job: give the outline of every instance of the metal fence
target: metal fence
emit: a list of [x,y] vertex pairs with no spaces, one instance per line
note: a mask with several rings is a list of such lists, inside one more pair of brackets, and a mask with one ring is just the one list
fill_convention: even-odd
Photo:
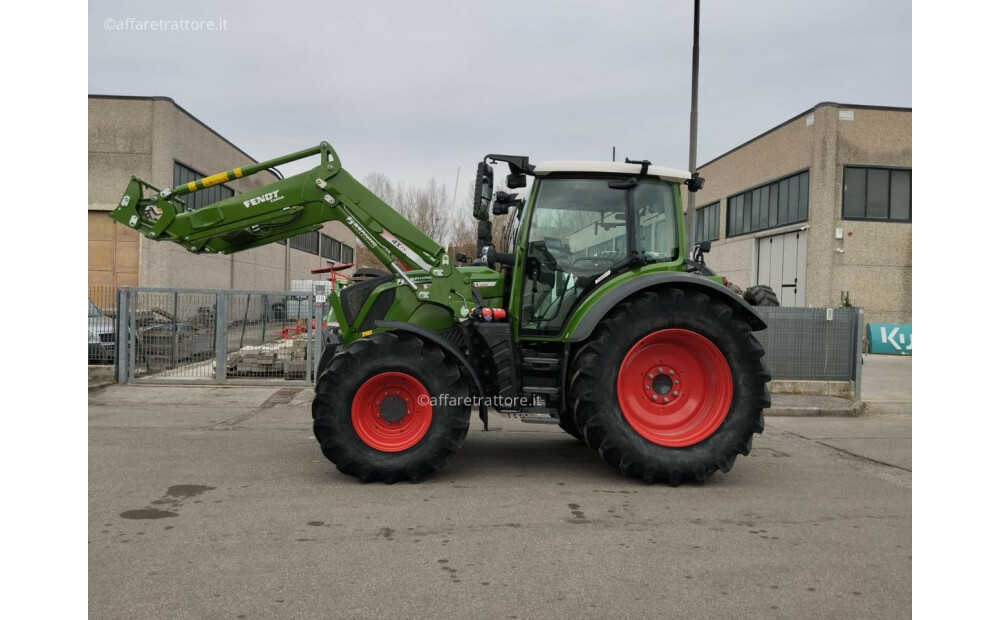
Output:
[[114,354],[117,336],[116,327],[117,301],[117,290],[113,287],[88,287],[88,329],[89,333],[88,352],[88,363],[94,365],[109,365],[114,363]]
[[771,371],[773,379],[786,380],[815,380],[860,382],[861,356],[863,349],[863,311],[858,308],[806,308],[758,307],[757,310],[768,326],[766,330],[755,333],[766,351],[765,360]]
[[[313,383],[323,344],[320,326],[330,306],[318,303],[312,292],[278,292],[143,288],[90,288],[90,363],[116,364],[115,375],[119,383],[231,383],[254,384],[276,382]],[[756,334],[766,352],[766,361],[775,380],[851,381],[859,388],[863,342],[864,313],[859,308],[756,308],[769,328]]]
[[322,348],[321,330],[316,328],[323,325],[324,308],[310,292],[223,291],[187,289],[124,288],[118,290],[115,311],[117,336],[114,354],[118,382],[183,384],[188,383],[233,383],[256,384],[272,382],[311,384]]

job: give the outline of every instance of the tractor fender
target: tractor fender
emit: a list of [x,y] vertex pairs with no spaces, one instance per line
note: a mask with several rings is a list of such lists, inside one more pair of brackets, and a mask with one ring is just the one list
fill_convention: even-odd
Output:
[[454,357],[458,362],[462,364],[474,381],[476,389],[480,398],[479,407],[479,416],[483,423],[484,430],[488,430],[488,414],[486,406],[483,400],[486,394],[479,377],[469,360],[454,344],[438,334],[425,328],[409,323],[394,321],[377,320],[374,325],[378,328],[410,332],[441,347],[446,353]]
[[696,290],[700,290],[711,296],[727,303],[737,314],[745,319],[753,331],[766,329],[766,324],[756,311],[742,298],[726,287],[702,276],[683,272],[660,272],[645,275],[620,284],[605,294],[584,314],[572,333],[570,342],[579,342],[588,338],[601,319],[615,306],[624,299],[643,290],[656,286],[665,286]]

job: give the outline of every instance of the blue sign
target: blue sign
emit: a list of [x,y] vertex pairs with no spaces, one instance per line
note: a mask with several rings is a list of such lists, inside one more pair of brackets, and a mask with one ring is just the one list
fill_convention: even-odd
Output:
[[912,355],[912,324],[891,324],[869,323],[868,328],[869,353],[893,355]]

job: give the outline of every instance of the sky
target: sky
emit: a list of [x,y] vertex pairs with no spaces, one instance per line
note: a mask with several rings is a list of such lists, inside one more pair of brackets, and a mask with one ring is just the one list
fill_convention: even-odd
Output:
[[[431,177],[451,188],[460,170],[460,198],[474,177],[475,164],[487,153],[527,154],[533,162],[558,159],[610,160],[613,145],[620,160],[627,156],[674,168],[687,169],[690,111],[693,1],[455,2],[343,2],[336,0],[293,2],[134,2],[92,0],[89,5],[89,93],[94,94],[167,96],[260,161],[329,141],[355,178],[378,170],[398,182],[423,186]],[[823,101],[908,107],[912,106],[911,3],[881,0],[798,1],[784,0],[706,0],[702,2],[698,162],[703,163]],[[311,164],[281,168],[286,175],[307,169]],[[157,20],[157,32],[145,20]]]

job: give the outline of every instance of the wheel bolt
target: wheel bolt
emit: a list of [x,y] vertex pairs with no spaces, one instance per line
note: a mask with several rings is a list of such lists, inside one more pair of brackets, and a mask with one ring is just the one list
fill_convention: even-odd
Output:
[[672,369],[668,371],[668,374],[672,376],[676,373]]
[[679,379],[675,379],[674,381],[674,385],[675,384],[679,385],[680,382]]
[[647,378],[652,379],[653,377],[653,376],[651,373],[647,375]]
[[672,395],[675,397],[679,396],[679,392],[675,390],[675,391],[672,392]]
[[651,396],[652,400],[656,401],[658,400],[658,396],[654,394],[654,395]]
[[657,370],[658,373],[662,373],[663,372],[663,368],[662,367],[658,367]]
[[651,386],[650,385],[646,385],[645,388],[647,390],[651,389]]

